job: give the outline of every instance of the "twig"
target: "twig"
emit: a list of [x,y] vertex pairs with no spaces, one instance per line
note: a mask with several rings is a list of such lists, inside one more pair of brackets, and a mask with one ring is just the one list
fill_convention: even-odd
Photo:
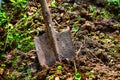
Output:
[[77,57],[81,51],[81,49],[83,45],[82,43],[80,46],[80,47],[76,53],[76,59]]
[[62,25],[58,24],[58,22],[54,19],[53,21],[59,26],[60,26]]
[[77,73],[77,69],[75,60],[73,60],[74,65],[75,69],[75,73]]

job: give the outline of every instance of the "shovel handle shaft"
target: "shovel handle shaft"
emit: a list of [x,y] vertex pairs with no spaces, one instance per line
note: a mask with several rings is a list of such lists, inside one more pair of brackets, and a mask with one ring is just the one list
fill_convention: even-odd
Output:
[[54,25],[52,21],[52,19],[49,8],[48,9],[47,1],[45,0],[40,0],[41,8],[42,8],[42,12],[46,26],[47,33],[49,38],[51,42],[51,44],[54,44],[52,46],[56,56],[57,56],[57,52],[55,46],[55,39],[56,41],[55,34],[55,29]]
[[[49,27],[52,27],[48,25],[51,25],[53,26],[53,24],[51,16],[50,11],[48,7],[47,2],[46,0],[40,0],[41,8],[42,8],[42,12],[46,26]],[[50,30],[48,28],[46,29]]]
[[41,8],[42,8],[42,12],[46,26],[47,31],[50,38],[53,36],[51,36],[52,34],[51,32],[52,26],[49,25],[53,25],[52,19],[50,13],[50,11],[48,7],[47,2],[46,0],[40,0]]

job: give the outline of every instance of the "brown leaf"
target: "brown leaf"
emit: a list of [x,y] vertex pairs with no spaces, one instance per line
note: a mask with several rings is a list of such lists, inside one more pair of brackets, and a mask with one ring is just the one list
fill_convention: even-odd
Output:
[[0,75],[2,75],[4,71],[4,69],[0,68]]
[[114,36],[114,38],[118,41],[120,41],[120,36]]

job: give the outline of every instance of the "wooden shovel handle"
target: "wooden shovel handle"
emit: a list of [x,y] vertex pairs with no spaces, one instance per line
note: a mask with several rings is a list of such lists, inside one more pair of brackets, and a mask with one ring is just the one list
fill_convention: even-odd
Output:
[[55,45],[55,43],[56,37],[55,39],[56,34],[55,31],[55,27],[52,21],[52,20],[49,8],[48,9],[47,1],[45,0],[40,0],[40,3],[42,8],[42,12],[46,26],[47,33],[49,38],[51,42],[51,44],[54,44],[50,46],[54,48],[53,49],[55,53],[55,54],[57,58],[57,53]]
[[[42,8],[42,12],[44,19],[46,25],[48,30],[49,30],[49,28],[53,26],[52,18],[51,17],[50,11],[48,7],[47,2],[46,0],[40,0],[40,3]],[[52,26],[50,26],[51,24]]]

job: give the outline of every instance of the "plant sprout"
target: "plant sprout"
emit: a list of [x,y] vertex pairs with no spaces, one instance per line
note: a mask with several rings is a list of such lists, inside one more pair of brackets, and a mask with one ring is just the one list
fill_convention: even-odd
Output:
[[52,7],[56,8],[57,6],[57,2],[54,0],[53,0],[51,4]]
[[63,68],[60,64],[59,66],[58,64],[57,69],[62,69]]
[[82,77],[80,73],[75,73],[74,78],[75,76],[75,80],[81,80]]

